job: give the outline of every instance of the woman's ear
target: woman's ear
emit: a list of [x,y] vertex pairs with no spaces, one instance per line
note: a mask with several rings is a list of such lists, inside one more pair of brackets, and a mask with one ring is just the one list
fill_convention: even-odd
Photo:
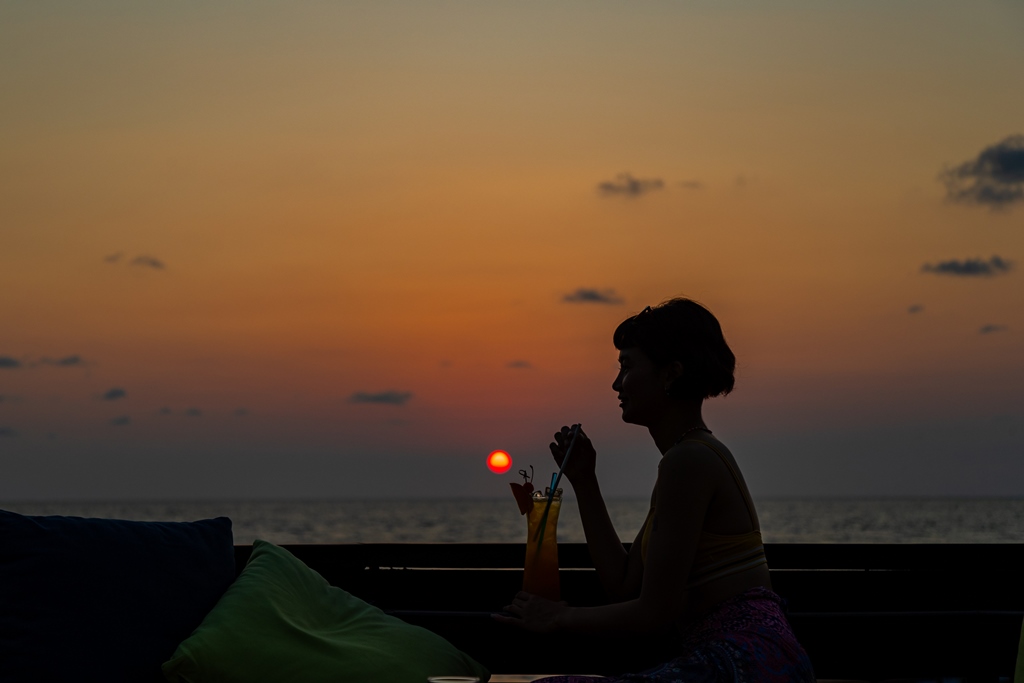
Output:
[[668,392],[673,383],[683,374],[683,367],[680,361],[672,361],[664,368],[665,384],[665,390]]

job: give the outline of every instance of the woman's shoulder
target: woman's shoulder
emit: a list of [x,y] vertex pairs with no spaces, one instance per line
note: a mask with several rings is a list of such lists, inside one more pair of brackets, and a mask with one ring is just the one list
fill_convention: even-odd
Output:
[[663,456],[660,465],[661,469],[687,470],[700,469],[715,465],[721,460],[715,449],[702,441],[688,439],[673,445]]
[[662,465],[667,465],[673,468],[717,468],[724,464],[731,464],[732,455],[728,448],[720,441],[709,433],[704,433],[697,437],[690,437],[679,442],[671,447],[663,456]]
[[695,453],[732,454],[727,446],[709,431],[695,431],[678,442],[670,448],[666,455],[674,451],[689,453]]

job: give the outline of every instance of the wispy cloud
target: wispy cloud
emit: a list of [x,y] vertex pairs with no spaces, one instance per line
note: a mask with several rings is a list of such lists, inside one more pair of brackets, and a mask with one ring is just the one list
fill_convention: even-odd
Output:
[[168,415],[172,414],[172,409],[168,407],[164,406],[166,407],[163,407],[158,410],[158,414],[163,415]]
[[528,361],[524,360],[514,360],[507,363],[506,366],[507,368],[516,369],[530,369],[534,366]]
[[43,358],[40,362],[44,364],[60,367],[80,367],[86,365],[84,359],[78,355],[72,355],[57,359]]
[[137,257],[131,261],[130,265],[137,266],[147,267],[155,269],[165,269],[165,263],[156,258],[144,255]]
[[102,400],[110,401],[114,401],[126,398],[126,391],[121,388],[111,388],[101,396]]
[[201,417],[203,414],[202,410],[198,408],[193,407],[185,410],[184,414],[189,417]]
[[125,426],[131,424],[131,418],[126,415],[113,418],[108,423],[113,426]]
[[360,391],[353,393],[349,400],[354,403],[377,404],[398,405],[400,406],[406,404],[414,395],[410,392],[390,390],[376,393]]
[[18,435],[17,431],[9,427],[0,427],[0,437],[14,437]]
[[924,309],[924,306],[919,304],[915,304],[908,307],[907,312],[911,314],[921,313]]
[[618,174],[614,180],[601,182],[597,187],[599,193],[606,196],[621,196],[638,197],[651,191],[663,189],[664,181],[659,178],[644,179],[633,177],[629,172]]
[[0,356],[0,369],[14,369],[22,367],[22,362],[12,357],[6,356]]
[[1004,325],[992,324],[986,324],[979,329],[979,333],[984,335],[994,333],[1006,331],[1008,330],[1008,327]]
[[677,183],[678,186],[685,189],[691,189],[695,190],[704,188],[704,184],[698,180],[685,180]]
[[105,256],[103,260],[107,263],[114,264],[120,262],[124,256],[123,252],[118,252]]
[[589,288],[580,288],[575,291],[562,297],[563,302],[572,303],[592,303],[612,305],[618,305],[624,303],[622,299],[618,297],[614,289],[601,290]]
[[243,417],[249,415],[250,411],[246,408],[240,407],[234,410],[232,414],[236,417]]
[[988,261],[978,258],[959,260],[954,259],[933,264],[925,264],[922,268],[922,272],[965,277],[989,277],[1009,272],[1013,267],[1013,263],[994,254]]
[[1024,202],[1024,135],[1012,135],[1002,141],[984,148],[975,159],[943,171],[939,178],[945,183],[948,199],[957,202],[989,206],[994,209],[1004,208],[1018,202]]

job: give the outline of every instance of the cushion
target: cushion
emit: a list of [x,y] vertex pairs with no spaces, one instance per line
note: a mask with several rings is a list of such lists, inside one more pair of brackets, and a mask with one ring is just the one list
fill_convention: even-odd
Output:
[[265,541],[256,540],[247,566],[191,637],[184,641],[162,669],[170,682],[279,683],[283,681],[326,682],[424,683],[428,676],[465,675],[487,680],[488,671],[435,633],[393,617],[332,585],[288,551]]
[[25,516],[0,509],[0,681],[163,681],[160,667],[216,603],[235,576],[231,521],[225,517],[195,522],[141,522],[54,516]]

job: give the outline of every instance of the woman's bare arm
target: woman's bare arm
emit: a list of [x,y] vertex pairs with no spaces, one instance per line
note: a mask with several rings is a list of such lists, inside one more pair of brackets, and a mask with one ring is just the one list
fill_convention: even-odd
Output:
[[628,553],[625,549],[611,521],[596,476],[579,482],[573,482],[589,552],[602,585],[611,600],[616,602],[636,597],[639,593],[643,571],[639,535]]
[[688,598],[687,579],[695,554],[706,511],[717,487],[719,464],[715,455],[706,450],[679,447],[666,454],[659,469],[656,503],[657,524],[652,530],[642,578],[642,588],[637,598],[605,606],[573,608],[521,592],[506,610],[515,617],[498,619],[538,631],[565,630],[584,633],[639,633],[660,629],[679,617],[685,610]]
[[[610,519],[595,472],[596,452],[588,436],[580,429],[569,461],[562,472],[573,486],[576,497],[589,551],[601,584],[612,601],[620,601],[636,597],[639,593],[642,568],[639,545],[635,543],[631,552],[627,553]],[[556,462],[561,468],[571,437],[571,429],[565,425],[555,436],[549,447]]]

